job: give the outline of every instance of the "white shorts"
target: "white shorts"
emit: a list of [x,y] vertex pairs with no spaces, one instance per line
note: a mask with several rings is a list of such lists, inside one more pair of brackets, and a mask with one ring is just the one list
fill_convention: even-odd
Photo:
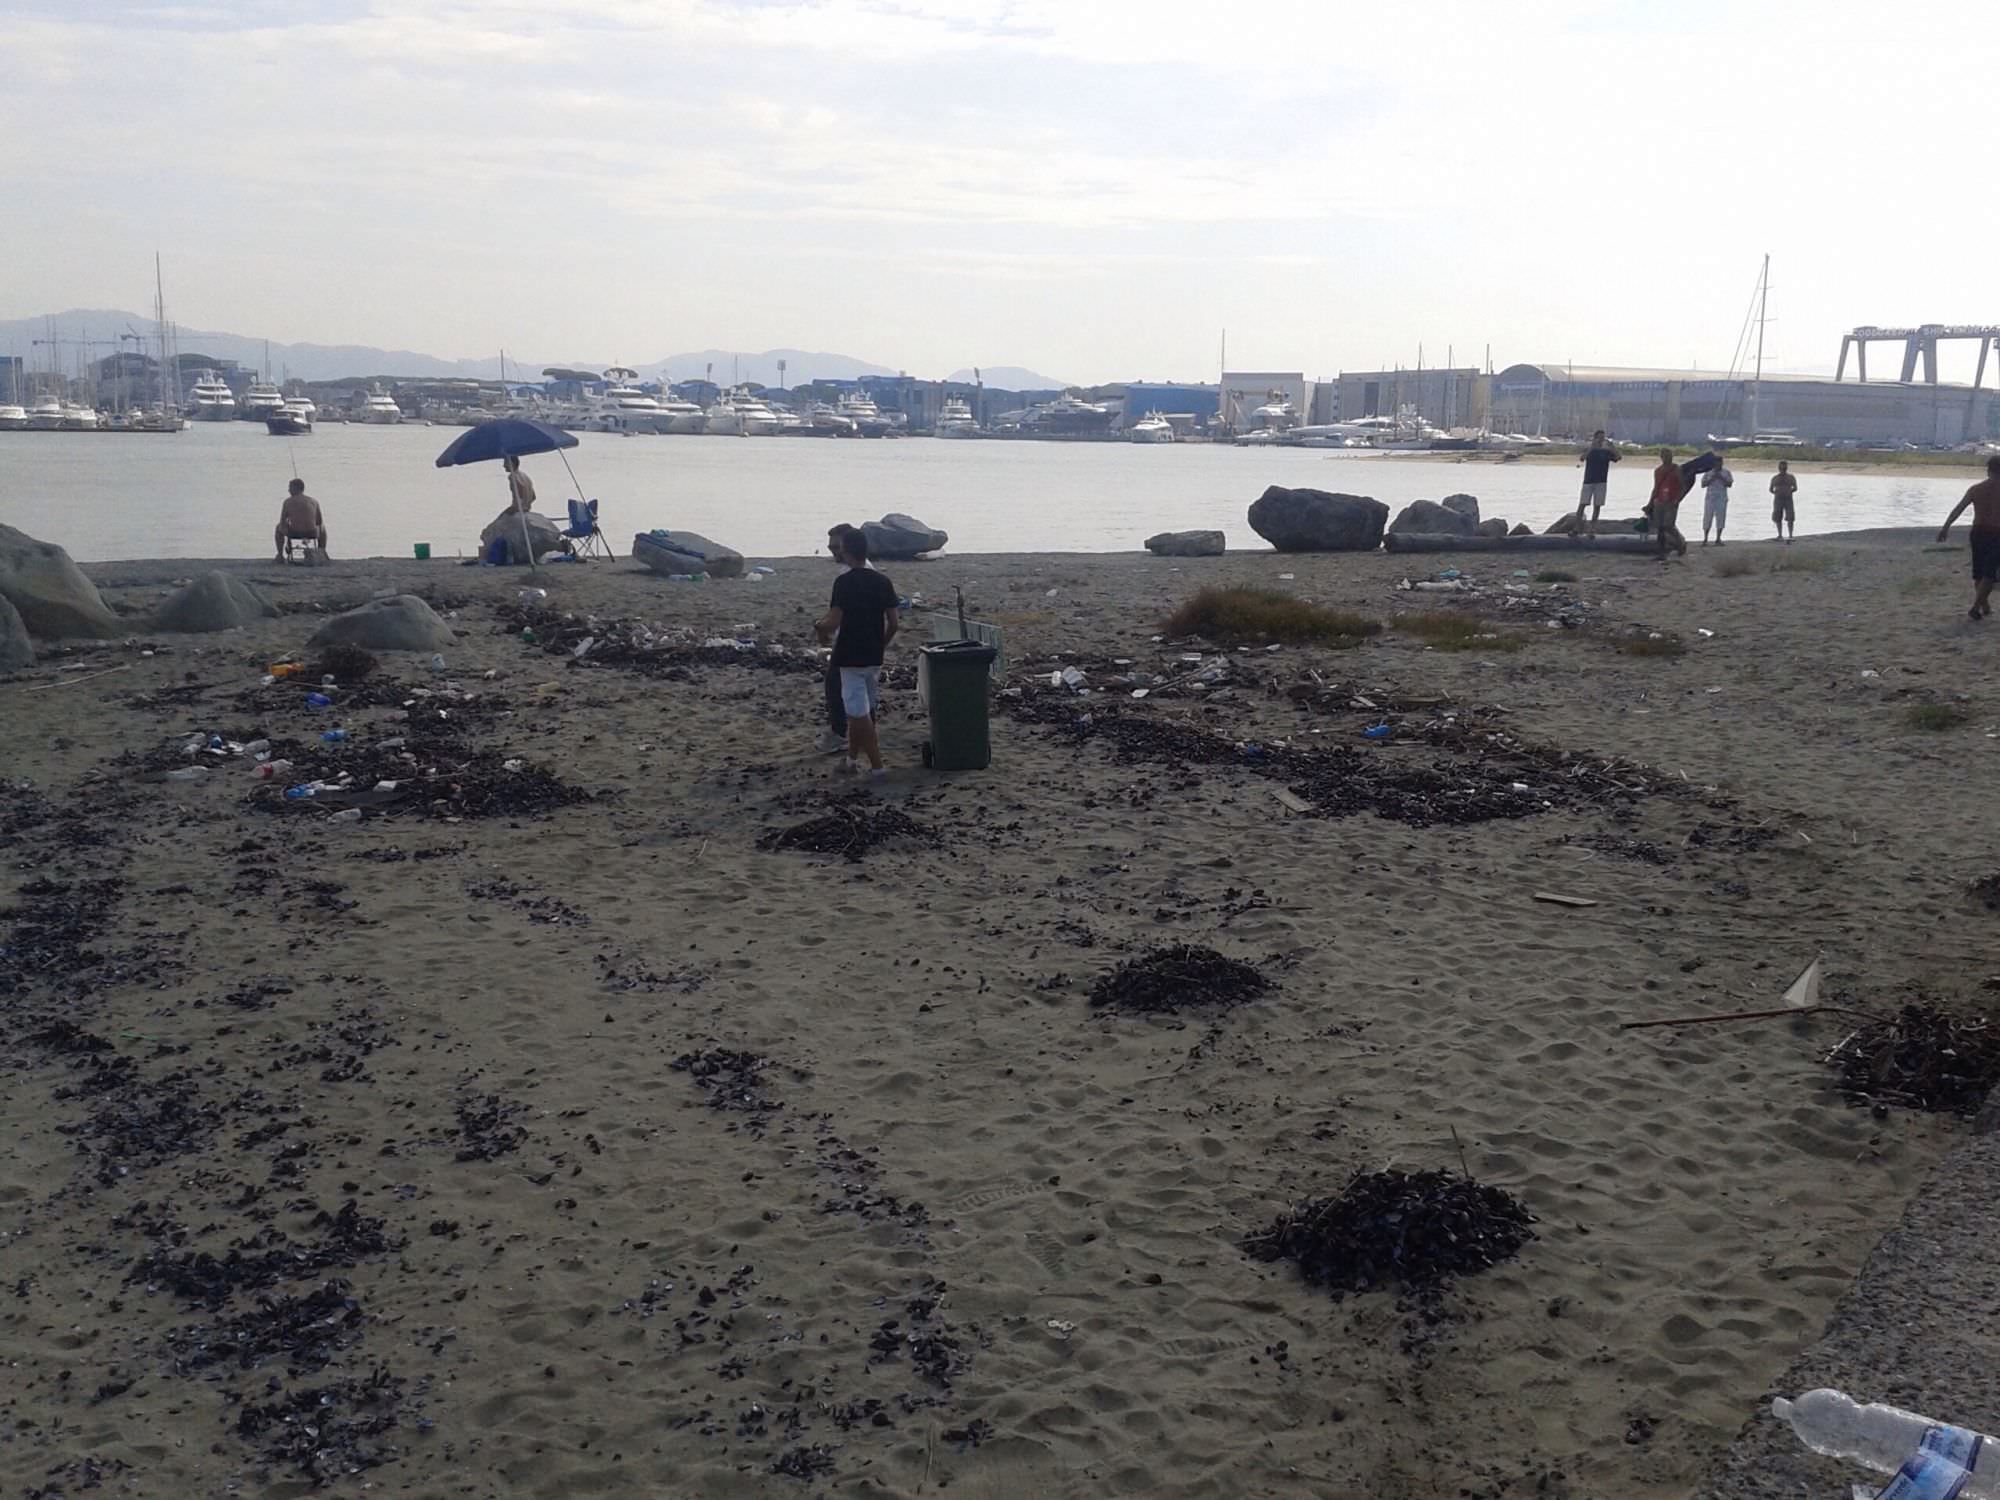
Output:
[[1727,487],[1716,487],[1705,490],[1703,521],[1704,531],[1712,525],[1720,525],[1726,522],[1729,497]]
[[1607,482],[1585,483],[1581,486],[1579,509],[1587,505],[1594,505],[1600,507],[1606,502]]
[[851,718],[872,718],[879,703],[879,666],[864,667],[839,667],[843,711]]

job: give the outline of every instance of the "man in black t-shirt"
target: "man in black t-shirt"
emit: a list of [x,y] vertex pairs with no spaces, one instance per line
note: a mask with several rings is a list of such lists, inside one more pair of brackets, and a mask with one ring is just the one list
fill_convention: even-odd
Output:
[[849,768],[859,772],[864,757],[870,774],[879,778],[884,771],[875,716],[879,700],[879,676],[885,652],[899,630],[898,595],[886,576],[867,567],[867,535],[858,528],[849,528],[841,538],[842,559],[848,567],[834,583],[828,612],[814,627],[821,642],[832,641],[832,665],[839,673],[842,702],[847,718]]
[[1622,460],[1622,454],[1607,444],[1605,431],[1597,430],[1593,435],[1591,446],[1578,457],[1585,470],[1577,513],[1577,532],[1585,530],[1585,510],[1590,510],[1587,526],[1590,534],[1595,534],[1606,496],[1609,466]]

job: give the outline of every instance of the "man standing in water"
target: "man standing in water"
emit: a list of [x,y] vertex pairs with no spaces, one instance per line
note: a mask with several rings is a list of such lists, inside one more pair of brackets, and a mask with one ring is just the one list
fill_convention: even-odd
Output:
[[1703,519],[1703,547],[1708,546],[1710,529],[1713,524],[1715,545],[1723,545],[1723,532],[1727,517],[1729,490],[1733,483],[1733,475],[1724,462],[1718,461],[1701,479],[1704,492]]
[[1685,556],[1687,550],[1686,541],[1676,526],[1678,508],[1684,493],[1684,480],[1671,448],[1661,448],[1660,453],[1661,462],[1653,474],[1653,485],[1650,503],[1651,521],[1657,532],[1660,559],[1664,561],[1670,548]]
[[1622,455],[1606,443],[1606,433],[1601,429],[1594,432],[1590,447],[1581,454],[1578,461],[1584,466],[1584,475],[1577,512],[1577,533],[1583,533],[1586,527],[1585,510],[1589,508],[1590,513],[1587,524],[1588,534],[1595,536],[1600,515],[1606,499],[1609,465],[1621,461]]
[[1770,483],[1769,490],[1773,497],[1772,517],[1776,534],[1773,540],[1791,541],[1788,530],[1795,533],[1795,510],[1794,497],[1798,486],[1796,477],[1790,474],[1788,460],[1778,462],[1778,471]]
[[833,643],[832,665],[839,670],[843,706],[847,720],[850,770],[860,772],[864,757],[869,775],[878,779],[884,774],[876,718],[879,701],[879,675],[885,652],[899,630],[897,594],[886,576],[867,567],[867,534],[851,526],[839,540],[845,570],[835,582],[828,612],[814,627],[819,640]]
[[2000,574],[2000,455],[1987,459],[1987,479],[1970,487],[1946,520],[1938,536],[1939,543],[1946,542],[1951,527],[1968,507],[1974,511],[1970,537],[1975,597],[1968,616],[1977,622],[1991,614],[1990,594]]

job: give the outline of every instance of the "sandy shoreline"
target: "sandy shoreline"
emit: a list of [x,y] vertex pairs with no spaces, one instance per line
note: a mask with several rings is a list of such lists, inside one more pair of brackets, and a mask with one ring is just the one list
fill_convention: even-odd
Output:
[[[323,1391],[325,1440],[382,1490],[511,1495],[970,1495],[1685,1496],[1825,1319],[1904,1199],[1964,1127],[1843,1105],[1817,1065],[1835,1022],[1620,1033],[1620,1021],[1770,1003],[1816,951],[1836,995],[1885,1004],[1911,988],[1972,1002],[1992,946],[1961,894],[1990,859],[1942,809],[1982,806],[2000,751],[1990,635],[1964,621],[1965,553],[1901,531],[1728,548],[1757,570],[1553,557],[1578,583],[1538,585],[1474,558],[1493,644],[1441,653],[1395,627],[1413,558],[1250,554],[1176,563],[1126,554],[954,557],[889,569],[900,586],[1002,623],[1019,696],[997,705],[993,770],[938,780],[919,769],[913,695],[893,689],[883,735],[896,770],[879,799],[930,832],[848,863],[759,847],[759,836],[826,813],[830,765],[806,752],[818,691],[809,669],[698,646],[742,627],[796,648],[831,579],[824,564],[782,558],[767,582],[670,585],[623,564],[545,569],[552,609],[691,637],[672,671],[593,665],[522,644],[509,616],[524,575],[384,559],[309,570],[230,562],[290,612],[247,632],[77,647],[1,683],[0,938],[36,959],[0,973],[11,1155],[0,1185],[0,1352],[14,1367],[0,1491],[100,1477],[109,1493],[306,1494],[313,1470],[281,1408]],[[336,708],[357,753],[445,708],[479,751],[541,767],[585,801],[451,823],[415,808],[350,827],[256,807],[240,764],[191,785],[154,779],[190,731],[315,737],[326,721],[257,675],[330,609],[388,588],[426,592],[463,632],[443,678],[400,658]],[[1378,1292],[1337,1302],[1237,1247],[1290,1201],[1380,1165],[1455,1167],[1455,1130],[1474,1175],[1519,1194],[1540,1220],[1520,1257],[1456,1286],[1435,1326]],[[1551,809],[1464,825],[1290,813],[1256,765],[1155,754],[1113,724],[1186,725],[1257,745],[1347,746],[1394,701],[1369,773],[1522,778]],[[1358,651],[1236,652],[1209,693],[1067,696],[1037,684],[1062,652],[1098,686],[1127,669],[1178,676],[1157,621],[1199,582],[1258,582],[1368,612],[1391,627]],[[1089,982],[1135,951],[1180,940],[1260,963],[1277,988],[1234,1012],[1149,1021],[1092,1012]],[[176,560],[87,566],[114,605],[144,609],[206,564]],[[1964,693],[1965,728],[1921,734],[1905,711]],[[1482,737],[1567,749],[1629,795]],[[1681,635],[1684,655],[1630,656],[1620,641]],[[1585,912],[1533,902],[1547,889],[1597,898]],[[237,1248],[221,1280],[182,1258]]]
[[[1978,479],[1985,475],[1984,459],[1970,455],[1945,461],[1905,462],[1890,458],[1840,458],[1801,457],[1791,463],[1799,474],[1855,474]],[[1559,444],[1543,451],[1528,451],[1515,456],[1484,452],[1446,451],[1399,453],[1399,457],[1430,462],[1488,465],[1520,463],[1538,466],[1574,467],[1577,463],[1580,446]],[[1703,451],[1706,443],[1684,441],[1669,445],[1682,455]],[[1762,458],[1741,460],[1746,464],[1769,466],[1774,460]]]

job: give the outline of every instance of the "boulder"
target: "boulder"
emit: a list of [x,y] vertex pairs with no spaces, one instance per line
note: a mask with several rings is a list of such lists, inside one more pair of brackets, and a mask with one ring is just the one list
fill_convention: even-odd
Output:
[[454,644],[454,630],[422,598],[412,595],[400,595],[374,601],[329,619],[308,641],[309,648],[318,649],[344,644],[370,651],[402,650],[434,653]]
[[862,529],[866,536],[871,560],[882,561],[913,560],[923,555],[940,551],[949,542],[947,533],[934,529],[907,515],[890,513],[877,522],[863,523]]
[[1509,533],[1509,525],[1503,518],[1494,517],[1479,521],[1475,534],[1492,537],[1506,537]]
[[70,636],[112,640],[127,633],[125,627],[62,547],[37,540],[14,528],[0,524],[0,597],[12,605],[31,634],[46,639]]
[[33,644],[20,614],[4,596],[0,596],[0,670],[11,671],[32,665],[35,659]]
[[1416,500],[1402,510],[1388,528],[1391,534],[1466,535],[1478,534],[1477,516],[1469,516],[1461,510],[1448,508],[1443,504],[1427,500]]
[[149,621],[149,629],[165,632],[204,633],[243,627],[279,613],[254,587],[220,571],[212,571],[195,580],[162,604]]
[[[510,507],[502,512],[481,531],[479,542],[479,555],[482,559],[488,556],[496,538],[504,537],[507,545],[507,561],[513,564],[523,564],[520,515]],[[538,559],[548,552],[563,550],[565,544],[559,526],[552,519],[531,511],[527,513],[529,535],[534,557]]]
[[1144,543],[1146,549],[1158,556],[1187,557],[1224,555],[1226,549],[1225,534],[1218,530],[1189,530],[1176,532],[1163,532],[1148,538]]
[[1479,503],[1476,497],[1468,494],[1459,493],[1444,497],[1440,503],[1444,508],[1468,517],[1476,524],[1481,521]]
[[[1596,527],[1600,535],[1618,535],[1638,533],[1646,528],[1645,518],[1636,515],[1628,518],[1601,518]],[[1568,512],[1547,528],[1543,534],[1571,536],[1587,529],[1587,524],[1580,521],[1575,512]]]
[[711,578],[734,578],[743,576],[746,564],[742,554],[691,531],[656,530],[634,536],[633,557],[657,573],[664,575],[707,573]]
[[1507,535],[1516,537],[1534,535],[1531,527],[1524,523],[1517,523]]
[[1248,508],[1248,521],[1253,530],[1280,552],[1372,551],[1379,547],[1389,512],[1388,505],[1369,497],[1273,485]]

